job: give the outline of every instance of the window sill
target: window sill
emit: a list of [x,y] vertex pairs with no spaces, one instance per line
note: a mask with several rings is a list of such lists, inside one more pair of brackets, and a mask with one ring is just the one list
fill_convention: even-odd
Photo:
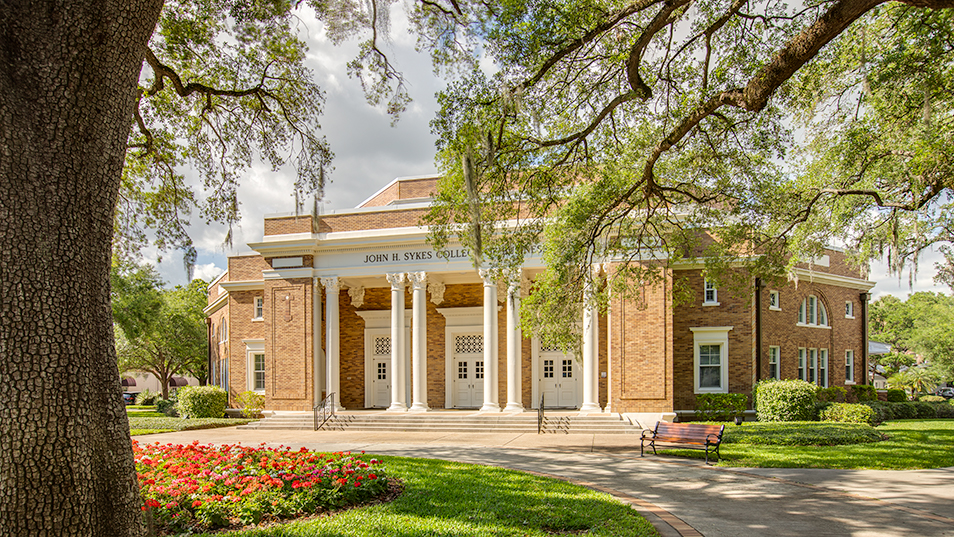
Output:
[[703,302],[702,305],[703,307],[714,306],[718,306],[721,304],[718,302]]
[[255,318],[252,318],[251,321],[254,322],[263,322],[263,317],[259,317]]
[[775,306],[769,306],[769,310],[772,311],[781,311],[783,310],[779,307]]
[[817,325],[802,323],[796,323],[796,327],[817,328],[818,328],[830,330],[833,328],[829,325]]
[[707,388],[709,389],[696,388],[694,391],[695,394],[716,393],[728,393],[728,390],[720,388]]
[[855,316],[851,315],[852,316],[846,315],[845,318],[848,319],[853,319],[851,320],[855,319]]
[[857,384],[853,381],[845,381],[845,385],[855,385]]

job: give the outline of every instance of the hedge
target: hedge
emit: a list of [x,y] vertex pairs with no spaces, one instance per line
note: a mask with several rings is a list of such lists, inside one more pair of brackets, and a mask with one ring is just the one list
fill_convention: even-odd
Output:
[[850,389],[850,393],[848,399],[849,402],[856,402],[877,401],[878,399],[877,392],[873,386],[869,385],[853,385]]
[[890,402],[904,402],[909,400],[905,391],[901,389],[888,389],[886,393],[887,401]]
[[228,399],[227,391],[218,386],[187,386],[178,389],[178,400],[176,408],[180,415],[187,418],[223,418]]
[[818,389],[817,394],[817,400],[825,402],[835,402],[844,403],[847,399],[847,391],[845,388],[838,386]]
[[816,398],[817,386],[802,380],[779,380],[769,379],[756,384],[753,394],[758,420],[762,422],[781,421],[809,421],[815,419],[816,409]]
[[821,421],[832,422],[875,424],[875,413],[873,409],[865,404],[839,403],[830,403],[820,414]]

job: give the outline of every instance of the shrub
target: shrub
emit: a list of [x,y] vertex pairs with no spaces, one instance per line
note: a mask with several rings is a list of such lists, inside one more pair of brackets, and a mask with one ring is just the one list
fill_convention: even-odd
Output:
[[819,446],[846,445],[881,441],[885,438],[875,429],[869,425],[853,423],[815,422],[788,422],[784,423],[753,423],[740,427],[727,428],[722,443],[731,444],[801,446]]
[[822,388],[818,390],[816,395],[819,401],[826,402],[835,402],[844,403],[847,399],[847,391],[845,388],[837,386],[826,388]]
[[912,404],[916,407],[917,419],[933,419],[937,418],[937,412],[934,406],[929,403],[919,401]]
[[815,412],[816,393],[817,389],[815,385],[802,380],[778,380],[770,379],[756,384],[754,395],[757,416],[759,421],[808,421],[813,419]]
[[178,401],[176,408],[181,416],[189,418],[219,418],[223,417],[228,398],[227,392],[219,386],[186,386],[178,389]]
[[855,385],[850,387],[850,392],[848,400],[850,402],[856,402],[877,401],[878,397],[877,392],[872,385]]
[[151,405],[155,404],[156,399],[160,396],[158,393],[150,391],[149,389],[145,389],[136,396],[136,405]]
[[879,401],[868,401],[861,403],[872,409],[873,413],[873,423],[882,423],[891,420],[894,416],[890,406],[890,404]]
[[156,407],[157,411],[171,417],[178,417],[178,413],[176,409],[177,397],[177,393],[173,392],[168,399],[158,399],[156,402]]
[[941,403],[934,403],[937,418],[942,418],[947,419],[954,418],[954,405],[949,401]]
[[246,418],[259,418],[264,407],[265,401],[265,396],[250,390],[241,393],[237,398],[237,402],[242,408],[242,415]]
[[889,403],[894,415],[894,419],[913,419],[917,418],[917,409],[914,403],[908,402],[897,402],[895,403]]
[[888,402],[904,402],[908,400],[907,394],[904,390],[900,389],[888,389],[886,395]]
[[930,403],[937,403],[946,402],[946,399],[944,397],[935,395],[921,395],[918,399],[918,401]]
[[864,404],[838,403],[831,403],[820,414],[820,420],[828,422],[857,423],[862,423],[871,424],[875,423],[875,413],[872,408]]

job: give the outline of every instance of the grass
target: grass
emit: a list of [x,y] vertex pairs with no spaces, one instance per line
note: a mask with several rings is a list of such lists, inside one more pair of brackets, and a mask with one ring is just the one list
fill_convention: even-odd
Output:
[[557,480],[504,469],[437,460],[382,457],[389,475],[403,479],[404,492],[393,501],[344,511],[331,516],[230,533],[226,535],[249,537],[300,537],[322,535],[341,537],[407,537],[411,536],[496,537],[541,537],[566,534],[571,535],[637,537],[658,535],[654,528],[631,508],[604,494]]
[[138,435],[187,430],[205,429],[240,425],[256,420],[248,419],[216,418],[186,419],[169,417],[157,412],[149,412],[147,416],[143,416],[144,413],[137,412],[128,414],[131,435]]
[[135,404],[131,405],[126,405],[126,409],[128,410],[132,409],[133,410],[154,410],[157,408],[156,405],[138,405]]
[[[873,429],[886,436],[886,440],[873,442],[869,441],[844,445],[770,445],[767,441],[760,442],[759,437],[793,438],[818,436],[810,430],[838,424],[806,423],[772,424],[745,424],[738,427],[731,425],[726,427],[726,440],[720,448],[722,459],[717,465],[728,467],[789,467],[843,469],[874,469],[897,470],[934,468],[954,466],[954,451],[950,446],[954,445],[954,420],[893,420]],[[696,458],[704,458],[703,452],[688,450],[665,450],[665,453]],[[763,433],[749,433],[749,429],[755,430],[759,426],[771,426]]]

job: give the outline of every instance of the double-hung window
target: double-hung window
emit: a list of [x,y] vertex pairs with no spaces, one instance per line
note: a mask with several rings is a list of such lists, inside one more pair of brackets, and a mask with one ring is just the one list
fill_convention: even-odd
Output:
[[769,346],[769,378],[778,379],[780,378],[780,347],[776,346]]
[[254,368],[253,372],[254,376],[254,385],[253,389],[256,391],[265,391],[265,357],[264,353],[257,353],[253,355],[253,364]]
[[845,357],[845,384],[854,384],[854,355],[853,350],[846,350]]
[[823,388],[827,388],[829,384],[828,381],[828,349],[819,349],[818,385]]
[[806,373],[806,359],[807,353],[805,348],[798,348],[798,378],[803,380],[807,380]]
[[798,324],[812,326],[829,326],[827,311],[823,303],[815,296],[812,295],[807,297],[801,302],[798,313]]
[[263,319],[264,305],[264,301],[263,297],[254,297],[254,305],[253,320],[259,320]]
[[718,305],[717,289],[714,283],[706,278],[704,285],[704,305]]
[[818,356],[817,349],[808,349],[808,376],[807,381],[812,383],[816,383],[816,375],[818,360]]
[[728,326],[718,327],[693,327],[689,329],[693,332],[694,342],[694,393],[728,393],[728,332],[734,327]]

